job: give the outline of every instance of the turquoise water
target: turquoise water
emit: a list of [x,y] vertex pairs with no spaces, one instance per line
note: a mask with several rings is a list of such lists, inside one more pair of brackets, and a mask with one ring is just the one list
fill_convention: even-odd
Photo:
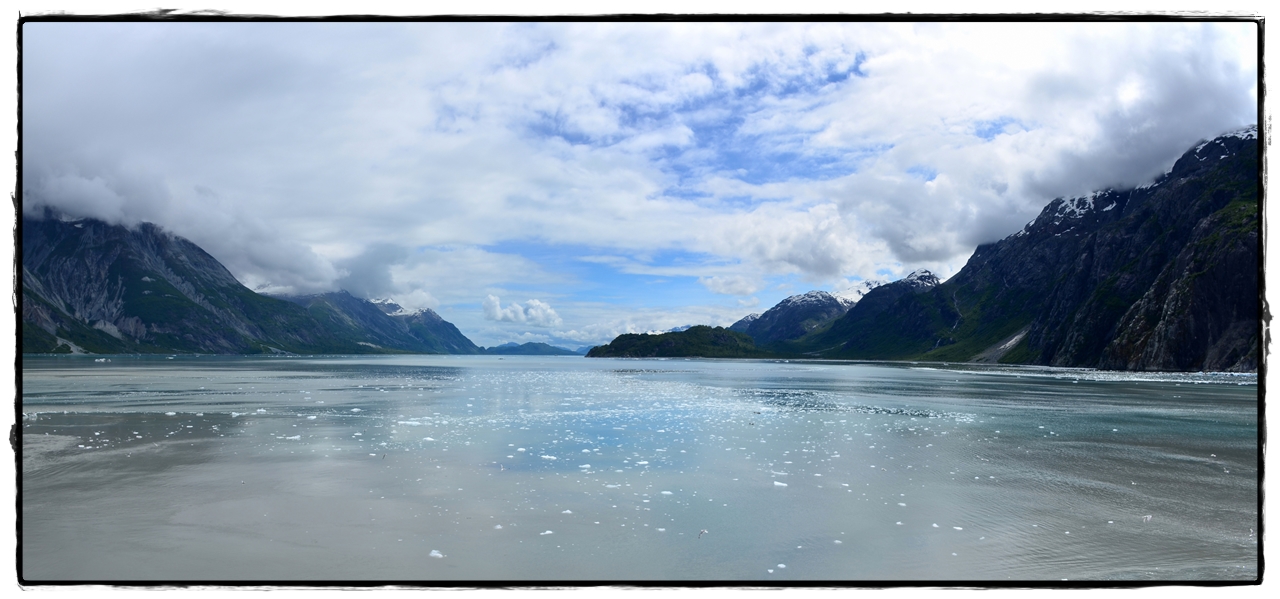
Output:
[[23,358],[21,571],[25,580],[271,581],[575,581],[716,580],[749,582],[868,581],[1250,580],[1258,576],[1258,389],[1255,375],[1169,375],[956,365],[466,356],[250,358],[112,356],[107,363],[81,357]]

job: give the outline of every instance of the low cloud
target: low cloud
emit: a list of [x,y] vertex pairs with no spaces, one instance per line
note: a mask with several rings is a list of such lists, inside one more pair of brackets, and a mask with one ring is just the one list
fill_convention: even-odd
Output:
[[527,300],[523,306],[515,302],[508,304],[505,308],[501,306],[500,297],[489,294],[482,303],[485,318],[489,320],[511,322],[541,327],[548,327],[559,326],[563,322],[561,318],[549,304],[535,299]]

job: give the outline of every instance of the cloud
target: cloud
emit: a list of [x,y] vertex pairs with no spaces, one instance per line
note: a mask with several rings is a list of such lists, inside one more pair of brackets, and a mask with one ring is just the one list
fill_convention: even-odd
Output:
[[763,286],[760,281],[741,276],[713,276],[709,277],[699,277],[697,281],[715,294],[744,296],[753,294]]
[[488,295],[482,303],[485,318],[489,320],[512,322],[541,327],[548,327],[559,326],[563,321],[550,305],[535,299],[530,299],[523,305],[514,302],[503,308],[498,297],[493,295]]
[[[339,289],[434,308],[477,336],[494,323],[538,322],[594,342],[611,331],[649,330],[731,318],[735,305],[706,304],[706,291],[770,303],[776,283],[814,286],[927,268],[944,275],[960,269],[976,245],[1014,233],[1054,197],[1148,182],[1194,142],[1253,121],[1257,114],[1257,27],[1249,22],[1072,23],[31,23],[23,27],[22,210],[27,214],[47,207],[124,224],[152,221],[203,246],[246,285],[287,294]],[[685,291],[662,304],[674,321],[632,303],[642,273],[661,276]],[[497,296],[543,298],[502,307]],[[487,306],[474,299],[494,295],[494,319]]]

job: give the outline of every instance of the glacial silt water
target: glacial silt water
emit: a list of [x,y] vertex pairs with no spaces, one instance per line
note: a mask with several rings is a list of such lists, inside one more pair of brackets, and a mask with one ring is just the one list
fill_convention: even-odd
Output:
[[1258,391],[1256,375],[1125,373],[960,365],[468,356],[268,357],[23,357],[21,441],[21,572],[26,581],[353,581],[724,580],[728,581],[1129,580],[1250,580],[1258,576]]

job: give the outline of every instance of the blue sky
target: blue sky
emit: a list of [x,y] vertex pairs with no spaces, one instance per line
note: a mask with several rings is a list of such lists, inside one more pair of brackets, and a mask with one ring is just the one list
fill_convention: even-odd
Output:
[[437,311],[480,345],[539,340],[569,347],[605,343],[617,334],[700,324],[725,325],[810,288],[838,291],[870,277],[892,280],[924,267],[945,278],[960,270],[976,245],[1012,235],[1054,197],[1150,181],[1194,142],[1257,120],[1257,39],[1248,23],[111,23],[26,23],[23,32],[23,205],[129,224],[152,221],[203,246],[249,287],[272,293],[312,293],[340,289]]

